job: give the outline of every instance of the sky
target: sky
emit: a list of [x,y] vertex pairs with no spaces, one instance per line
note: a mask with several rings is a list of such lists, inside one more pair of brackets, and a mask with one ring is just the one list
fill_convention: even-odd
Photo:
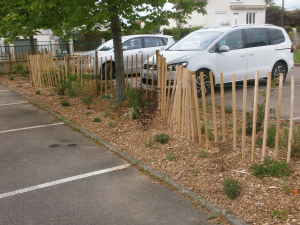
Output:
[[[300,9],[300,0],[284,0],[284,8],[288,9],[289,10]],[[275,2],[276,4],[281,6],[282,4],[282,0],[274,0],[274,4]]]

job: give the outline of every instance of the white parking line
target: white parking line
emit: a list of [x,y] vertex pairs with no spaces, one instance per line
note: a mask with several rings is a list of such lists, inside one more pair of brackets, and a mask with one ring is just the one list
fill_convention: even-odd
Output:
[[47,125],[43,125],[30,127],[21,128],[9,130],[4,131],[0,131],[0,134],[3,133],[18,131],[23,130],[32,129],[44,127],[50,126],[61,125],[65,123],[61,122],[60,123],[56,123]]
[[123,165],[106,169],[96,171],[71,177],[58,180],[42,184],[25,188],[14,191],[1,194],[0,195],[0,199],[19,194],[25,193],[31,191],[48,187],[72,181],[89,177],[101,174],[110,172],[127,168],[131,164],[127,164]]
[[0,106],[4,106],[11,105],[22,104],[27,103],[29,102],[17,102],[19,103],[14,103],[4,104],[0,104]]

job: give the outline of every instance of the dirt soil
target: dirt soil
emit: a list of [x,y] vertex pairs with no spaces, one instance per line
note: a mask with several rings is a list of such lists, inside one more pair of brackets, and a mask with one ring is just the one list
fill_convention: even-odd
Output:
[[[176,181],[213,203],[224,209],[232,208],[232,214],[251,224],[300,224],[300,160],[292,158],[291,163],[293,170],[290,176],[283,178],[265,177],[261,179],[252,175],[250,168],[251,137],[247,137],[247,149],[245,162],[241,158],[241,137],[238,135],[237,158],[232,153],[232,136],[230,130],[232,126],[232,114],[227,114],[227,130],[226,137],[228,142],[215,144],[211,140],[206,159],[199,157],[201,150],[205,148],[205,140],[202,146],[189,142],[168,125],[161,119],[155,118],[146,131],[137,127],[137,121],[123,115],[129,111],[124,101],[117,110],[110,109],[110,104],[99,97],[95,97],[89,109],[81,102],[80,98],[72,98],[57,95],[53,88],[32,88],[28,78],[16,76],[13,81],[8,80],[6,76],[1,76],[1,80],[50,109],[63,116],[118,148]],[[222,182],[228,178],[233,178],[239,181],[241,185],[241,189],[237,198],[231,200],[224,194]],[[166,144],[160,144],[153,139],[154,135],[163,132],[170,136],[170,141]],[[286,211],[286,221],[279,218],[274,218],[270,216],[274,209]],[[261,155],[261,145],[256,146],[256,162],[259,162]],[[279,160],[286,160],[286,151],[281,149],[279,153]],[[267,147],[267,157],[274,158],[274,150]],[[66,107],[61,106],[60,102],[63,98],[70,102],[70,106]],[[150,139],[153,145],[150,149],[145,147],[145,142]],[[286,193],[281,180],[288,181],[287,191]],[[219,138],[221,141],[221,121],[218,121]],[[175,156],[175,160],[169,162],[167,154]],[[93,122],[94,117],[100,117],[102,122]],[[107,116],[103,117],[103,111],[107,111]],[[35,94],[35,90],[40,90],[40,94]],[[257,137],[263,137],[260,132]],[[210,116],[209,121],[213,122]]]

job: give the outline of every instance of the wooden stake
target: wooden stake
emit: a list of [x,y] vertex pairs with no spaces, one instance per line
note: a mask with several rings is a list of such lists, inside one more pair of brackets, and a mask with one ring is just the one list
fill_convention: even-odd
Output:
[[[204,117],[205,130],[206,144],[206,150],[208,150],[209,146],[209,140],[208,123],[207,119],[206,104],[205,90],[204,81],[204,76],[203,72],[200,73],[201,83],[202,100],[203,113]],[[224,89],[223,90],[224,92]]]
[[95,70],[95,74],[96,78],[95,76],[94,79],[96,82],[96,88],[97,96],[99,95],[100,91],[98,87],[99,87],[98,84],[99,75],[98,73],[99,69],[98,71],[99,64],[98,63],[98,53],[99,52],[95,51],[95,61],[94,59],[95,63],[95,68],[94,72]]
[[267,86],[266,99],[265,111],[264,124],[263,138],[262,155],[262,160],[264,160],[266,155],[266,153],[267,137],[268,129],[269,113],[270,97],[271,81],[272,77],[272,73],[270,71],[268,74]]
[[[177,85],[178,75],[179,69],[177,64],[176,69],[175,76],[175,80],[173,84],[173,88],[172,93],[170,104],[169,111],[168,122],[169,126],[172,120],[172,114],[174,110],[173,108],[174,104],[174,99]],[[153,86],[152,87],[153,89]]]
[[197,90],[196,75],[192,75],[193,88],[191,89],[193,89],[195,105],[196,114],[197,128],[198,132],[198,136],[199,144],[202,145],[201,132],[200,116],[199,107],[198,99]]
[[[169,76],[168,83],[168,89],[167,96],[166,111],[166,122],[168,119],[169,114],[170,102],[170,92],[171,82],[172,76],[171,78],[172,74],[172,66],[170,66]],[[174,85],[173,88],[174,90]],[[148,73],[147,74],[148,76]]]
[[245,160],[245,155],[246,149],[245,151],[246,141],[246,120],[247,104],[247,75],[244,75],[243,92],[243,114],[242,131],[242,159]]
[[132,54],[131,67],[131,85],[130,90],[132,90],[133,86],[133,58],[134,58]]
[[236,115],[236,87],[235,78],[235,74],[233,74],[232,77],[232,98],[233,108],[232,106],[233,114],[233,154],[235,158],[237,154],[236,141],[236,124],[237,120]]
[[112,78],[112,71],[113,65],[112,60],[112,56],[110,56],[110,92],[112,95],[112,85],[113,87]]
[[283,79],[283,73],[281,73],[280,76],[279,86],[278,101],[277,114],[276,129],[275,146],[275,155],[274,157],[276,161],[278,158],[278,152],[279,142],[280,124],[281,111],[282,97]]
[[291,76],[291,102],[290,115],[290,119],[289,136],[288,148],[287,159],[287,163],[290,163],[291,153],[292,138],[293,132],[293,125],[294,109],[294,76]]
[[102,83],[104,82],[102,82],[103,78],[103,67],[102,56],[101,59],[101,63],[100,78],[100,95],[102,95],[102,88],[103,90],[102,86],[103,87]]
[[126,89],[127,91],[128,89],[127,90],[128,83],[128,65],[129,59],[127,55],[126,68],[126,87],[125,85]]
[[[150,86],[152,86],[151,90],[155,89],[154,88],[154,83],[155,79],[154,74],[154,57],[153,55],[152,64],[152,85]],[[156,70],[157,72],[157,69]]]
[[252,135],[252,144],[251,159],[251,163],[254,163],[255,161],[255,157],[256,139],[256,130],[257,114],[257,110],[258,92],[259,76],[259,72],[257,71],[256,70],[255,79],[254,97],[253,110],[253,118]]
[[107,57],[105,57],[105,94],[107,94]]
[[138,88],[138,54],[136,54],[136,88]]
[[147,67],[146,80],[146,93],[148,93],[148,79],[149,65],[149,56],[148,54],[147,61]]
[[[213,74],[211,70],[209,73],[210,77],[211,93],[212,102],[213,116],[214,132],[214,139],[216,144],[217,142],[217,135],[218,137],[217,128],[216,111],[215,104],[215,98],[214,87],[214,83]],[[199,143],[201,146],[202,144],[201,142],[201,144]],[[200,126],[200,123],[199,124]],[[200,130],[201,132],[201,129]]]
[[220,78],[221,86],[220,84],[221,92],[221,103],[222,119],[222,132],[223,138],[222,142],[225,142],[226,140],[226,135],[225,118],[225,109],[224,92],[224,86],[223,77],[223,73],[220,74]]

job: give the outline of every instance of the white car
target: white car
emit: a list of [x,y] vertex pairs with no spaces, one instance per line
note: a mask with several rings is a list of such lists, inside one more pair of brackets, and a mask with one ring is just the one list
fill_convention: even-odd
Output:
[[[164,51],[166,49],[170,46],[175,43],[173,37],[168,35],[155,35],[148,34],[143,35],[136,35],[122,36],[123,53],[124,61],[124,67],[125,73],[127,68],[127,55],[128,57],[128,72],[131,73],[131,64],[133,64],[132,72],[136,74],[136,53],[138,56],[138,73],[141,71],[142,57],[143,54],[143,60],[144,60],[151,56],[155,54],[156,50]],[[88,55],[95,58],[95,52],[98,51],[98,62],[99,66],[98,70],[100,75],[101,67],[104,70],[105,62],[105,57],[107,60],[107,74],[109,78],[111,67],[113,70],[113,77],[115,74],[115,68],[114,51],[113,40],[111,39],[100,46],[96,49],[82,54],[82,55]],[[110,57],[112,57],[112,61],[110,61]],[[101,57],[102,59],[102,66],[101,63]],[[132,55],[133,57],[133,63],[132,60]],[[104,72],[103,70],[103,76]]]
[[[284,79],[294,66],[293,55],[294,48],[288,35],[283,28],[271,25],[238,25],[231,27],[202,28],[188,35],[163,52],[163,56],[165,57],[169,68],[172,64],[173,68],[172,77],[174,81],[175,74],[175,66],[180,65],[193,71],[196,71],[196,76],[198,88],[198,94],[201,95],[200,80],[199,74],[203,71],[205,82],[205,93],[210,93],[210,87],[209,72],[212,71],[214,78],[214,84],[220,84],[220,73],[223,73],[224,83],[232,82],[232,74],[235,74],[236,81],[242,81],[245,74],[250,79],[255,79],[255,70],[258,70],[260,79],[268,76],[268,72],[272,72],[272,77],[278,77],[280,73],[284,73]],[[150,62],[150,70],[155,69],[154,80],[156,76],[156,62]],[[143,81],[146,77],[146,70],[147,66],[145,61],[143,72]],[[152,79],[151,73],[149,73],[147,78]]]

